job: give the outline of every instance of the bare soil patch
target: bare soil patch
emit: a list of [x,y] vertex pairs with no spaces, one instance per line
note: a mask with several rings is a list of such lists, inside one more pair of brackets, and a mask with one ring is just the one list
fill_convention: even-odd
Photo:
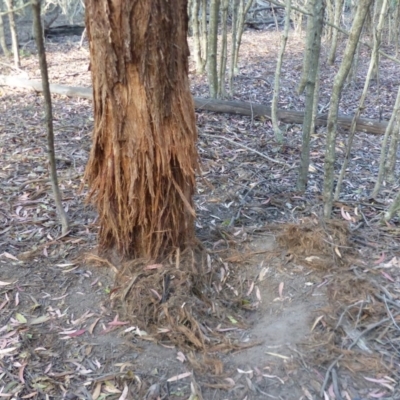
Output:
[[[323,388],[327,399],[400,398],[399,385],[400,268],[397,219],[389,227],[378,224],[381,212],[394,196],[392,189],[383,189],[381,203],[370,201],[368,196],[375,179],[381,138],[358,134],[342,196],[335,206],[335,220],[329,225],[320,221],[324,136],[323,127],[313,135],[310,184],[305,194],[295,193],[301,126],[286,126],[286,145],[276,145],[269,120],[198,112],[199,145],[203,173],[198,180],[196,231],[209,256],[205,262],[219,279],[214,281],[209,298],[225,302],[219,321],[203,322],[199,330],[204,335],[218,334],[222,342],[232,346],[206,353],[187,343],[178,349],[165,332],[148,332],[112,306],[115,291],[113,269],[89,263],[86,253],[96,254],[96,212],[84,203],[85,189],[81,190],[83,172],[88,156],[93,119],[90,101],[53,96],[55,119],[57,159],[64,204],[73,223],[69,236],[61,237],[48,179],[42,97],[30,91],[1,87],[0,138],[0,394],[16,398],[117,399],[122,398],[203,399],[319,399]],[[235,83],[237,99],[268,104],[272,95],[272,83],[279,33],[249,31],[244,34],[240,73]],[[51,82],[69,85],[90,85],[87,50],[78,48],[79,37],[47,44]],[[400,72],[390,61],[382,60],[383,73],[379,83],[373,83],[364,117],[390,116]],[[283,72],[280,108],[302,109],[304,99],[294,95],[302,64],[302,38],[291,38]],[[344,94],[340,111],[352,114],[359,98],[368,58],[363,48],[359,66],[359,84],[349,85]],[[335,68],[323,64],[321,70],[322,87],[321,112],[327,109]],[[29,44],[21,66],[31,80],[39,77],[38,63]],[[222,135],[284,162],[286,166],[267,162],[255,154],[211,135]],[[193,94],[207,96],[204,77],[192,76]],[[344,153],[346,133],[341,131],[337,147],[339,167]],[[1,63],[0,74],[16,74]]]

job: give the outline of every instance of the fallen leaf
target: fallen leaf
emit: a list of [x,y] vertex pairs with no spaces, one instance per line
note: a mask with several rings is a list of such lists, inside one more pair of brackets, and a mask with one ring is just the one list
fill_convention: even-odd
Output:
[[82,329],[78,330],[67,335],[72,338],[73,337],[75,337],[80,336],[86,332],[86,329]]
[[279,297],[282,299],[283,298],[283,294],[284,282],[280,282],[278,291],[279,293]]
[[228,315],[228,318],[232,324],[237,324],[238,322],[235,318],[230,315]]
[[18,348],[16,347],[9,347],[11,348],[0,349],[0,355],[2,355],[10,353]]
[[338,247],[335,247],[334,250],[336,254],[337,254],[339,258],[342,258],[342,256],[340,252]]
[[143,269],[146,270],[150,270],[163,268],[163,264],[150,264],[152,265],[148,265]]
[[284,359],[290,359],[290,357],[286,356],[276,353],[269,352],[265,352],[265,354],[266,354],[276,357]]
[[122,393],[120,397],[119,396],[119,400],[126,400],[129,392],[129,389],[125,382],[124,384],[124,388]]
[[46,315],[45,315],[38,317],[34,319],[29,322],[29,325],[37,325],[46,322],[50,319],[50,317]]
[[323,319],[324,315],[320,315],[322,316],[317,317],[313,325],[312,324],[311,332],[313,331],[319,322]]
[[16,316],[15,317],[19,323],[20,322],[22,324],[23,324],[27,323],[27,319],[21,314],[20,313],[16,313]]
[[7,252],[4,252],[0,255],[4,255],[7,258],[17,261],[18,261],[20,260],[11,254]]
[[92,399],[94,400],[98,400],[96,399],[100,396],[101,390],[101,386],[103,385],[99,382],[100,383],[97,383],[94,389],[92,395]]
[[8,282],[0,281],[0,286],[5,286],[10,285],[16,282]]
[[183,363],[186,361],[186,357],[185,356],[182,352],[178,352],[177,354],[177,358],[176,356],[177,360],[178,360]]
[[183,373],[172,377],[167,380],[167,382],[173,382],[183,379],[192,375],[192,373],[190,372],[185,372],[187,373]]

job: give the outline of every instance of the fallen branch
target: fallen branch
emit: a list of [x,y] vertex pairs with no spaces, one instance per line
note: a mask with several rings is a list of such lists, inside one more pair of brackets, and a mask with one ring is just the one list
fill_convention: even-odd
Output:
[[[271,117],[271,108],[261,104],[236,101],[227,101],[194,97],[195,108],[198,110],[203,110],[222,113],[226,113],[250,116],[255,117]],[[38,92],[42,92],[42,85],[41,81],[25,79],[21,77],[0,75],[0,86],[8,86],[26,88],[31,88]],[[88,99],[92,99],[92,89],[83,87],[73,87],[54,84],[50,84],[50,89],[52,93],[73,97],[79,97]],[[383,135],[389,122],[369,119],[359,118],[356,124],[356,130],[372,134]],[[286,123],[303,124],[304,112],[300,111],[286,110],[278,110],[278,120]],[[349,129],[352,122],[353,116],[338,115],[337,125],[345,129]],[[315,126],[326,126],[327,120],[327,114],[320,114],[316,117]]]

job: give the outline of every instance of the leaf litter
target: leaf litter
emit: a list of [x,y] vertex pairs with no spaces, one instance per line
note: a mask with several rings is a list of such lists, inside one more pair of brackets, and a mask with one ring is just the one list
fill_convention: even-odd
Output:
[[[54,96],[57,160],[64,205],[73,222],[69,236],[61,237],[49,184],[41,97],[22,89],[1,88],[3,111],[1,116],[0,187],[0,381],[5,383],[0,394],[34,399],[49,396],[69,398],[227,398],[335,398],[338,389],[343,397],[397,398],[399,375],[399,316],[398,219],[383,227],[378,223],[382,212],[396,193],[384,187],[380,203],[367,197],[376,177],[380,138],[358,134],[342,196],[335,205],[333,221],[320,221],[324,136],[324,127],[313,133],[309,189],[303,194],[294,192],[298,162],[301,126],[285,125],[287,140],[283,146],[276,145],[269,120],[197,112],[202,173],[198,182],[196,230],[202,246],[192,254],[173,254],[161,264],[106,262],[95,253],[96,212],[84,204],[86,190],[80,191],[83,173],[89,151],[92,122],[91,104],[86,100]],[[235,98],[268,104],[273,93],[269,81],[273,75],[278,41],[273,33],[246,31],[243,40],[240,76],[235,81]],[[57,84],[90,85],[87,50],[79,49],[76,40],[47,43],[51,80]],[[302,65],[302,38],[293,37],[288,45],[290,56],[285,60],[279,106],[301,110],[304,99],[293,96]],[[389,117],[394,100],[393,82],[400,72],[386,59],[379,89],[373,82],[364,114],[370,118]],[[322,66],[321,110],[328,106],[333,73],[327,65]],[[352,112],[358,101],[359,87],[348,87],[342,97],[341,112]],[[31,79],[39,78],[35,58],[23,59],[23,67]],[[191,76],[195,95],[207,94],[204,77]],[[346,132],[340,132],[337,147],[339,166],[346,146]],[[361,55],[358,75],[363,78],[368,58]],[[72,76],[64,73],[64,65],[73,62],[77,73]],[[0,73],[13,74],[2,64]],[[373,105],[380,98],[381,111]]]

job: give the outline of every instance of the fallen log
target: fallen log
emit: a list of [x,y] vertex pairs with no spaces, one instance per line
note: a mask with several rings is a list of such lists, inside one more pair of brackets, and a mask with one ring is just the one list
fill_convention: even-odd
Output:
[[[261,104],[236,101],[227,101],[194,97],[195,109],[209,111],[220,113],[226,113],[250,116],[255,117],[271,117],[271,108]],[[0,86],[8,86],[26,88],[31,88],[38,92],[42,92],[42,85],[41,81],[28,79],[15,76],[8,76],[0,75]],[[92,99],[92,88],[66,86],[55,84],[50,84],[50,89],[52,93],[63,95],[70,97],[79,97],[88,99]],[[367,133],[381,135],[385,132],[388,122],[361,118],[357,120],[356,130]],[[278,112],[278,119],[284,123],[303,124],[304,112],[300,111],[286,110],[280,109]],[[345,129],[349,129],[352,121],[352,116],[339,115],[337,123],[341,127]],[[316,119],[316,126],[326,126],[327,120],[327,114],[319,114]]]

